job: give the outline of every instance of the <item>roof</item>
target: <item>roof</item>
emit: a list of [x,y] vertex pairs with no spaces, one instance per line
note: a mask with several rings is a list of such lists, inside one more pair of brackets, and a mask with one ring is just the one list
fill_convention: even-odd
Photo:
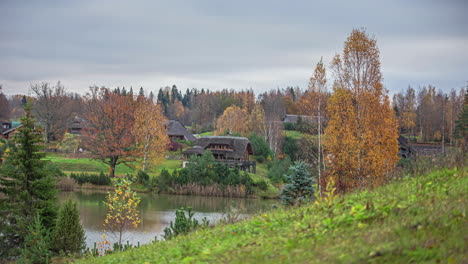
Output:
[[6,135],[12,132],[21,127],[23,126],[21,125],[18,126],[13,128],[11,128],[7,130],[2,132],[3,135]]
[[300,116],[303,121],[314,121],[314,117],[310,116],[302,115],[296,115],[286,114],[283,120],[284,123],[297,123],[297,122]]
[[227,159],[243,159],[245,151],[248,151],[249,155],[253,154],[252,148],[250,142],[247,138],[243,137],[225,136],[206,136],[198,139],[196,142],[194,147],[183,152],[183,154],[201,154],[207,149],[210,144],[222,144],[231,146],[232,150],[227,149],[225,150],[212,150],[213,153],[224,153]]
[[186,140],[195,141],[196,139],[197,138],[190,133],[188,131],[181,123],[175,120],[170,120],[168,121],[168,125],[167,132],[168,136],[184,136],[184,137]]

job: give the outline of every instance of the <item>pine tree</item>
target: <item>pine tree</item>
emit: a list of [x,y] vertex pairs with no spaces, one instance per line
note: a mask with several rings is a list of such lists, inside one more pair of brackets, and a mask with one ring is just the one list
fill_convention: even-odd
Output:
[[293,163],[295,164],[290,167],[290,174],[285,177],[288,183],[284,187],[281,192],[281,199],[284,205],[296,205],[301,204],[313,197],[314,191],[313,184],[313,180],[307,167],[307,164],[301,161]]
[[38,214],[32,223],[28,227],[28,233],[25,239],[24,247],[21,251],[20,259],[18,259],[18,263],[32,263],[36,264],[45,263],[50,263],[51,253],[49,249],[49,233],[42,223],[41,219]]
[[463,109],[460,113],[456,122],[455,132],[454,133],[456,138],[461,139],[461,144],[462,149],[465,153],[468,152],[468,85],[467,85],[464,102]]
[[45,155],[38,152],[43,148],[40,144],[43,140],[40,132],[35,126],[29,105],[25,108],[26,114],[21,120],[23,126],[19,128],[13,140],[16,147],[9,154],[0,172],[0,192],[4,197],[0,202],[0,257],[13,256],[19,255],[18,249],[24,245],[25,238],[28,233],[28,227],[35,216],[39,214],[43,225],[48,232],[55,226],[55,221],[57,212],[55,182],[51,175],[48,175],[44,169],[46,161],[41,160]]
[[70,200],[69,200],[64,203],[60,209],[58,214],[56,226],[52,234],[52,248],[55,252],[74,253],[79,253],[83,251],[86,247],[85,242],[85,233],[82,226],[80,222],[79,212],[76,203]]

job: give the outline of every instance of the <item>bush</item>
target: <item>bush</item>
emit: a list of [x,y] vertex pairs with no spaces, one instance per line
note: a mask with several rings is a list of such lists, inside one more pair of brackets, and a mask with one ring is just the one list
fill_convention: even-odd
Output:
[[79,184],[81,185],[85,183],[90,183],[96,185],[101,185],[110,186],[111,184],[111,180],[109,176],[103,175],[105,174],[101,171],[102,172],[98,175],[99,174],[77,173],[71,173],[70,176],[73,179]]
[[313,184],[313,180],[307,167],[307,164],[301,161],[295,163],[290,168],[290,174],[286,176],[287,180],[289,183],[285,185],[281,192],[281,199],[284,205],[296,205],[301,204],[308,200],[312,197],[314,193]]
[[259,136],[255,134],[251,134],[249,138],[250,141],[252,145],[253,150],[255,157],[258,162],[264,162],[268,157],[272,155],[272,151],[270,149],[268,144],[263,137]]
[[294,161],[296,160],[299,149],[297,144],[297,140],[291,137],[285,137],[285,139],[282,150],[283,153],[289,156],[292,161]]
[[61,207],[59,211],[57,220],[55,228],[52,234],[52,248],[55,252],[72,253],[81,253],[85,248],[85,233],[82,226],[80,222],[79,212],[76,203],[68,199]]
[[146,186],[150,185],[149,184],[150,177],[149,176],[146,172],[142,171],[139,171],[137,174],[137,181],[142,184]]
[[51,255],[49,248],[49,240],[50,236],[47,230],[42,223],[40,216],[36,215],[33,222],[28,226],[28,233],[25,238],[24,247],[21,251],[20,259],[18,259],[18,263],[49,263]]
[[[171,239],[176,236],[183,234],[186,234],[192,231],[201,226],[207,226],[209,225],[209,221],[205,218],[202,220],[202,224],[200,226],[199,221],[193,218],[194,214],[189,206],[186,210],[183,206],[182,208],[176,210],[176,215],[175,222],[170,221],[170,227],[166,227],[164,230],[164,238],[167,240]],[[186,217],[185,211],[187,211],[187,215]]]
[[268,189],[268,185],[266,181],[262,179],[262,180],[259,181],[255,183],[255,186],[259,189],[263,191],[267,190]]
[[276,184],[287,181],[285,175],[286,174],[287,174],[289,168],[292,164],[291,160],[288,156],[284,159],[280,160],[278,159],[273,161],[268,165],[269,169],[267,175],[267,176],[272,182]]

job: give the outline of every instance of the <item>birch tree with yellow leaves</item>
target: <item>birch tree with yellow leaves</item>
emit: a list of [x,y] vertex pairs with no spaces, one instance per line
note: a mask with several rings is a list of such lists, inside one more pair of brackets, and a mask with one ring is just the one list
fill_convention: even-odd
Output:
[[133,131],[134,137],[135,138],[136,152],[137,156],[142,160],[141,166],[142,172],[146,170],[148,163],[155,164],[163,158],[167,144],[169,140],[166,133],[167,121],[159,104],[154,104],[151,100],[141,97],[138,100],[138,105],[135,111],[135,123]]
[[228,107],[218,119],[216,123],[216,128],[215,135],[222,135],[226,133],[231,134],[237,134],[246,135],[248,131],[247,120],[247,113],[236,105],[231,105],[233,106]]
[[390,105],[387,90],[383,88],[380,67],[379,51],[376,39],[372,38],[362,29],[357,29],[352,31],[345,43],[342,55],[336,55],[332,62],[332,68],[335,80],[333,93],[327,107],[329,118],[328,126],[325,132],[325,144],[328,155],[328,177],[334,177],[336,183],[337,191],[344,192],[358,188],[381,185],[385,180],[385,175],[393,169],[398,159],[398,126],[394,112]]
[[120,178],[116,182],[114,191],[109,193],[106,198],[107,213],[104,224],[106,228],[118,237],[118,242],[119,246],[122,246],[122,239],[125,232],[130,229],[137,228],[141,222],[140,214],[138,207],[140,199],[134,191],[130,187],[131,183],[128,179]]

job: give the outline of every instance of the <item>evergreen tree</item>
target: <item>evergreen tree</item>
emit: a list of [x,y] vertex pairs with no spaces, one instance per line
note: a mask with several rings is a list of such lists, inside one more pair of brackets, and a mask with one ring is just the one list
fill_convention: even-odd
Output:
[[145,94],[142,86],[139,91],[139,95],[144,97]]
[[55,182],[51,175],[48,175],[45,169],[46,161],[41,160],[45,155],[38,152],[43,148],[40,144],[43,140],[40,132],[35,126],[29,105],[25,107],[26,115],[21,119],[22,127],[19,127],[12,142],[17,146],[9,154],[0,172],[0,192],[5,197],[0,200],[0,257],[15,256],[19,255],[18,249],[24,245],[25,238],[28,233],[28,227],[36,215],[38,214],[46,230],[49,231],[55,226],[55,221],[57,212]]
[[465,92],[465,97],[464,102],[463,109],[460,113],[456,122],[455,131],[455,137],[461,139],[462,147],[462,149],[465,153],[468,152],[468,85]]
[[290,174],[286,176],[288,184],[285,185],[281,192],[281,197],[283,204],[288,205],[295,205],[303,203],[308,200],[312,197],[314,193],[313,184],[313,180],[307,167],[307,164],[301,161],[293,163],[295,164],[289,168]]
[[57,219],[56,226],[52,234],[52,248],[55,252],[74,253],[79,253],[83,251],[86,247],[85,242],[85,233],[82,226],[80,222],[79,212],[76,203],[68,199],[61,207],[59,211]]
[[24,247],[21,251],[20,259],[18,259],[18,263],[32,263],[36,264],[45,263],[50,263],[51,253],[49,249],[49,233],[42,223],[41,218],[37,214],[33,222],[28,227],[28,233],[25,239]]
[[154,95],[152,90],[149,95],[149,98],[152,102],[154,99]]

